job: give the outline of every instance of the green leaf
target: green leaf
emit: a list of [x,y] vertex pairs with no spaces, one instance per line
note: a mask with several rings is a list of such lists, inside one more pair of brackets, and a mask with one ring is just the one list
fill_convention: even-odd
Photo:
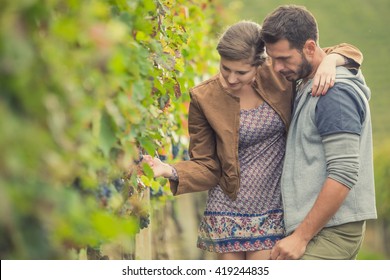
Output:
[[142,165],[143,171],[147,178],[152,178],[154,177],[154,173],[152,169],[148,164],[144,163]]
[[99,145],[105,156],[108,157],[109,155],[110,149],[113,147],[117,140],[115,135],[116,131],[116,129],[113,121],[110,115],[104,110],[101,117],[100,124],[100,130],[99,141],[100,145]]
[[148,154],[153,155],[155,154],[156,146],[153,140],[152,140],[148,138],[141,138],[140,141],[139,140],[141,146]]

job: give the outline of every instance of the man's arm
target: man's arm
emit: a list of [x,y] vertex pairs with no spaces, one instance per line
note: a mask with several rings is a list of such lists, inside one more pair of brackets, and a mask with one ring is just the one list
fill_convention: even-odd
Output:
[[[336,84],[331,93],[321,97],[317,104],[315,122],[320,135],[322,136],[322,141],[324,149],[328,176],[325,180],[315,202],[305,218],[292,234],[278,242],[273,249],[271,253],[271,259],[300,259],[305,252],[308,243],[328,222],[341,206],[348,194],[350,189],[354,187],[358,179],[359,161],[359,145],[362,123],[365,117],[364,105],[359,103],[359,99],[348,86]],[[348,120],[348,122],[340,122],[340,120]]]
[[288,259],[298,259],[302,257],[310,240],[321,230],[340,207],[347,196],[350,189],[344,185],[330,178],[327,178],[319,195],[313,207],[304,220],[291,235],[278,242],[277,246],[274,247],[271,254],[271,259],[283,260]]

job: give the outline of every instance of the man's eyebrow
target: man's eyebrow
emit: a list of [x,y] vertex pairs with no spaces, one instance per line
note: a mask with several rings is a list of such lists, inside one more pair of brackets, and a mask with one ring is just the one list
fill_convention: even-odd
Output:
[[273,59],[287,59],[291,57],[291,55],[287,55],[283,56],[284,55],[276,56],[272,56],[267,52],[269,51],[266,51],[268,56]]
[[268,55],[273,59],[287,59],[291,57],[290,55],[286,55],[272,56]]

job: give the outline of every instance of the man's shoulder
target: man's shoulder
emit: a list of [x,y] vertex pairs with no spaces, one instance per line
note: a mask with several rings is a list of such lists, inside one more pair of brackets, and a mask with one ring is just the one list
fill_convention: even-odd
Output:
[[358,75],[359,69],[352,68],[348,68],[344,66],[337,66],[336,69],[336,79],[339,78],[344,78],[354,76]]
[[316,125],[321,136],[342,132],[360,134],[361,129],[361,125],[365,118],[366,112],[366,107],[360,95],[354,87],[348,83],[336,82],[334,86],[330,89],[328,91],[326,95],[320,97],[316,105],[315,115]]
[[349,83],[342,81],[336,81],[336,82],[333,87],[329,88],[327,93],[319,98],[319,102],[324,103],[322,102],[339,103],[341,99],[342,100],[361,100],[360,95],[357,91],[355,87]]

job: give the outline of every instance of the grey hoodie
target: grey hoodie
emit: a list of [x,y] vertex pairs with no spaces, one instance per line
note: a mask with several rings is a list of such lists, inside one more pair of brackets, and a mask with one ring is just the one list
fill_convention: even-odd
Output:
[[[327,169],[327,160],[324,149],[323,138],[320,134],[316,125],[316,109],[319,98],[310,97],[311,80],[298,93],[294,111],[288,135],[286,153],[281,183],[286,228],[287,234],[291,233],[304,219],[312,207],[329,173]],[[349,187],[350,191],[344,202],[337,212],[327,223],[326,227],[339,225],[345,223],[376,218],[375,194],[372,147],[372,131],[369,105],[370,91],[366,85],[363,76],[360,71],[355,75],[343,67],[337,67],[336,83],[346,84],[345,89],[349,89],[354,94],[358,96],[364,111],[364,117],[359,138],[359,162],[355,169],[356,175]]]

